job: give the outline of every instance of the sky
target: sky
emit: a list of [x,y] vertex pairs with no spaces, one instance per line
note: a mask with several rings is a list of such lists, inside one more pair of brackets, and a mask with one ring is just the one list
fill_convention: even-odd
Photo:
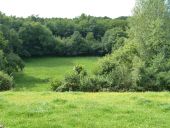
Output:
[[83,13],[94,16],[107,16],[113,18],[115,18],[121,16],[128,16],[132,15],[132,11],[135,4],[135,0],[0,0],[0,11],[4,13],[9,16],[10,15],[14,15],[18,17],[26,17],[32,15],[38,15],[41,17],[56,17],[69,18],[73,18],[79,16]]

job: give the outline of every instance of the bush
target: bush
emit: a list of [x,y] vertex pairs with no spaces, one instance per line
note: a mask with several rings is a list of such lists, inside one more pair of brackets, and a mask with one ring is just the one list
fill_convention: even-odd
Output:
[[159,86],[159,90],[166,90],[170,91],[170,71],[166,72],[160,72],[157,76],[157,85]]
[[73,70],[78,74],[80,74],[83,70],[83,66],[79,65],[75,65],[77,66],[74,66]]
[[80,90],[86,92],[98,92],[100,90],[100,86],[96,84],[93,83],[95,83],[95,79],[90,77],[86,77],[88,78],[83,79],[81,82]]
[[55,91],[60,92],[64,92],[69,91],[69,88],[64,85],[62,85],[58,87]]
[[6,57],[7,62],[7,66],[5,67],[7,67],[5,71],[9,74],[13,73],[14,72],[22,71],[24,67],[25,66],[23,61],[18,55],[13,53],[9,53]]
[[51,86],[52,90],[60,92],[71,91],[77,91],[92,92],[105,91],[109,91],[111,87],[111,82],[108,82],[108,79],[104,78],[106,77],[96,76],[89,76],[86,71],[82,66],[78,65],[76,66],[74,66],[73,71],[65,75],[64,79],[63,81],[55,80],[51,82]]
[[70,91],[79,91],[80,87],[81,80],[84,79],[85,76],[87,76],[87,72],[86,71],[83,67],[84,66],[78,65],[76,65],[75,67],[74,65],[73,72],[70,73],[65,75],[64,81],[63,84],[64,82],[63,88]]
[[80,89],[81,91],[90,92],[96,92],[105,90],[105,91],[109,89],[109,85],[110,85],[108,81],[105,79],[101,77],[95,76],[87,76],[89,77],[85,77],[85,78],[81,80],[81,84]]
[[80,86],[81,82],[87,75],[86,69],[85,71],[83,67],[84,66],[79,65],[75,65],[77,66],[74,66],[73,71],[65,75],[65,76],[63,81],[55,80],[51,82],[51,86],[52,90],[61,92],[68,91],[78,91],[80,90]]
[[65,74],[64,84],[69,90],[70,91],[75,91],[79,89],[80,83],[80,78],[79,74],[77,74],[73,72],[74,73],[70,73],[66,75]]
[[0,51],[0,70],[4,70],[5,69],[6,61],[4,54],[4,53],[1,49]]
[[6,74],[1,71],[0,72],[0,91],[4,91],[9,90],[13,87],[14,83],[13,82],[13,78]]
[[54,91],[56,91],[58,87],[60,87],[62,85],[62,81],[58,80],[55,80],[51,81],[51,89]]

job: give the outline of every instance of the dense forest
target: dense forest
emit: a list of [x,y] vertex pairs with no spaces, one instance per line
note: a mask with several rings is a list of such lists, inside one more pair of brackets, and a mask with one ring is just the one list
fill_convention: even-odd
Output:
[[70,90],[81,91],[100,91],[104,90],[115,91],[128,91],[132,90],[139,91],[146,91],[150,90],[154,91],[165,90],[170,90],[170,48],[169,50],[170,40],[169,36],[170,28],[169,19],[170,21],[169,1],[161,0],[137,0],[134,10],[134,15],[131,17],[121,17],[114,19],[106,17],[94,17],[83,14],[79,17],[73,19],[53,18],[41,18],[35,15],[25,18],[20,18],[12,16],[7,16],[1,12],[0,15],[0,70],[4,71],[0,75],[0,79],[10,79],[5,82],[10,83],[10,87],[4,85],[0,87],[0,90],[8,90],[12,85],[12,79],[8,78],[15,72],[23,70],[24,66],[24,61],[20,58],[42,56],[105,56],[98,63],[97,67],[93,75],[89,75],[81,65],[74,66],[74,71],[65,77],[64,81],[57,80],[52,82],[53,90],[66,91]]
[[[41,18],[37,16],[31,16],[27,18],[21,18],[5,16],[6,15],[0,12],[0,30],[5,40],[8,40],[9,46],[9,50],[23,57],[38,56],[52,55],[61,56],[66,56],[89,55],[104,55],[111,52],[112,48],[112,45],[122,41],[123,39],[127,37],[126,33],[127,25],[127,17],[121,17],[116,19],[112,19],[107,17],[99,17],[87,16],[83,14],[79,17],[73,19],[51,18]],[[123,38],[117,41],[117,37],[121,37]]]

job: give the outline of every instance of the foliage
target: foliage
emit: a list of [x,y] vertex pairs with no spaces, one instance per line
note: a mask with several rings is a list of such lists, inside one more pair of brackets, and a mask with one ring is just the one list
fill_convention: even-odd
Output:
[[63,81],[55,81],[51,83],[52,86],[54,91],[61,91],[59,92],[68,91],[79,91],[90,92],[107,91],[109,87],[108,85],[109,83],[105,78],[93,76],[88,75],[85,69],[81,65],[77,65],[73,67],[73,72],[66,74]]
[[32,23],[26,23],[20,28],[19,33],[20,38],[23,40],[23,46],[22,46],[24,50],[23,52],[23,56],[39,56],[44,54],[47,55],[52,54],[54,52],[55,42],[54,38],[51,32],[47,27],[40,24],[41,23],[34,22],[30,22]]
[[12,74],[14,72],[18,72],[18,71],[23,69],[24,68],[24,64],[22,60],[17,54],[13,53],[13,51],[11,51],[10,45],[8,40],[5,40],[5,39],[2,33],[0,33],[0,70],[2,70],[7,73],[10,74]]
[[126,37],[127,39],[127,33],[121,28],[112,28],[114,29],[110,29],[106,31],[102,39],[102,43],[105,44],[107,44],[105,48],[106,52],[110,52],[115,50],[119,48],[124,45],[124,41]]
[[73,73],[66,74],[64,79],[64,83],[65,87],[67,87],[69,91],[74,91],[78,90],[78,89],[80,85],[80,77],[78,73],[77,75],[74,71]]
[[93,92],[104,91],[108,91],[109,89],[109,82],[105,79],[101,77],[91,76],[87,77],[85,77],[85,78],[81,80],[80,90],[84,92]]
[[0,72],[0,91],[4,91],[9,90],[13,87],[14,83],[13,82],[13,78],[7,74],[6,74],[1,71]]
[[5,70],[6,66],[6,62],[7,63],[5,58],[4,55],[3,51],[1,49],[0,51],[0,70]]
[[122,47],[119,46],[117,50],[113,51],[112,54],[107,56],[99,62],[98,69],[96,70],[96,74],[106,78],[111,82],[112,89],[117,91],[121,90],[152,91],[169,90],[169,79],[168,75],[170,70],[169,57],[169,48],[170,40],[169,35],[170,29],[169,18],[170,20],[170,15],[168,10],[169,2],[165,2],[164,0],[138,0],[135,7],[134,12],[134,16],[130,20],[130,29],[128,32],[129,38]]
[[105,32],[109,30],[114,28],[118,28],[125,32],[128,25],[127,18],[123,17],[113,19],[106,17],[98,17],[88,16],[84,14],[78,17],[72,19],[52,18],[42,18],[33,15],[29,17],[25,18],[20,18],[16,17],[8,16],[0,12],[0,29],[8,43],[8,50],[25,57],[34,56],[42,56],[51,55],[66,56],[89,55],[104,55],[111,52],[110,45],[106,42],[102,42],[102,38],[105,34]]
[[51,81],[51,89],[54,91],[56,91],[58,87],[60,87],[62,84],[63,83],[59,80],[55,80]]
[[18,55],[13,53],[9,53],[8,55],[7,53],[6,60],[7,62],[6,67],[6,71],[9,75],[10,74],[14,72],[22,71],[24,67],[25,66],[23,61]]
[[[170,14],[169,9],[170,5],[169,0],[137,0],[133,13],[135,14],[127,21],[127,17],[121,17],[114,19],[106,17],[98,17],[88,16],[84,14],[73,19],[51,18],[41,18],[37,16],[31,16],[27,18],[21,18],[13,17],[0,13],[0,57],[1,61],[0,65],[0,69],[10,74],[17,71],[22,70],[24,66],[22,61],[19,56],[39,56],[52,55],[67,56],[90,55],[104,55],[110,53],[100,61],[98,65],[94,76],[89,76],[81,66],[76,66],[73,72],[66,75],[64,81],[62,81],[62,88],[69,90],[78,91],[86,85],[89,86],[86,90],[90,89],[92,91],[98,91],[103,89],[103,83],[105,83],[108,90],[115,91],[150,91],[169,90],[170,85],[168,76],[170,69],[170,48],[169,50],[170,43],[170,39],[169,35],[170,31]],[[84,86],[80,84],[84,82]]]
[[[58,91],[62,91],[64,88],[67,92],[68,90],[71,91],[78,91],[80,89],[80,85],[81,79],[83,79],[87,74],[83,67],[84,66],[79,65],[75,65],[77,66],[74,66],[73,71],[65,75],[64,80],[64,81],[53,82],[50,84],[54,87],[55,85],[56,89],[54,90]],[[58,86],[59,85],[61,86]]]
[[75,73],[79,75],[81,72],[82,74],[83,69],[84,70],[82,65],[77,65],[73,67],[73,71],[75,71]]

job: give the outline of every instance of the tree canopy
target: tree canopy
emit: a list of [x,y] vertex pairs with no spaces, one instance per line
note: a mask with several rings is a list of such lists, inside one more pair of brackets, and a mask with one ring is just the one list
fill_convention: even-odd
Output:
[[[58,56],[87,55],[104,55],[111,52],[111,49],[107,42],[102,42],[102,37],[105,37],[105,32],[116,27],[120,29],[126,33],[126,29],[128,25],[127,17],[121,18],[113,19],[105,17],[98,17],[88,16],[84,14],[78,17],[72,19],[62,18],[42,18],[33,15],[29,17],[25,18],[20,18],[11,16],[7,16],[0,12],[0,29],[4,35],[5,39],[9,41],[9,46],[13,52],[25,57],[30,56],[35,56],[54,55]],[[92,38],[88,38],[89,34],[91,34]],[[79,37],[75,37],[77,32]]]
[[170,48],[169,50],[170,44],[170,37],[169,39],[170,26],[169,19],[170,21],[169,1],[163,0],[137,0],[136,5],[134,9],[134,15],[130,19],[130,29],[128,33],[129,38],[124,42],[124,46],[120,47],[111,54],[100,61],[98,70],[97,70],[96,74],[109,79],[111,85],[113,89],[128,90],[154,90],[154,91],[170,89],[170,83],[169,79],[170,69]]

